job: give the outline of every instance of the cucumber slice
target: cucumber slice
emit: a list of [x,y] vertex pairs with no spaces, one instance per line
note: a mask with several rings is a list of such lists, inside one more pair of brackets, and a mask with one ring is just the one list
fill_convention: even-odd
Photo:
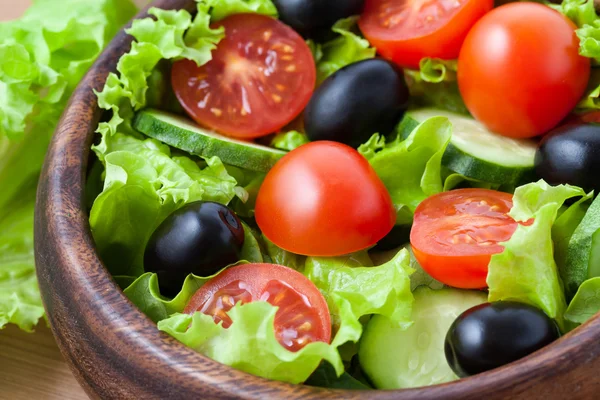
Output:
[[409,328],[403,329],[394,325],[388,318],[377,315],[370,320],[360,341],[359,360],[364,371],[374,385],[380,389],[394,389],[418,387],[443,383],[458,379],[448,365],[445,357],[444,348],[445,337],[450,326],[459,315],[466,310],[487,301],[485,292],[447,288],[435,290],[422,286],[415,290],[412,318],[414,322]]
[[135,117],[133,127],[140,132],[150,137],[158,140],[168,145],[198,156],[207,157],[217,156],[224,163],[255,171],[268,172],[280,158],[284,156],[287,152],[265,146],[224,136],[214,132],[204,129],[184,118],[158,110],[147,109],[139,112]]
[[490,132],[480,123],[472,118],[443,110],[433,109],[418,109],[408,111],[399,128],[400,135],[406,138],[418,124],[433,116],[443,116],[448,118],[453,126],[453,132],[451,140],[442,160],[443,165],[456,172],[470,178],[491,183],[510,185],[518,185],[534,181],[536,177],[534,165],[535,154],[537,149],[537,144],[534,140],[513,139]]

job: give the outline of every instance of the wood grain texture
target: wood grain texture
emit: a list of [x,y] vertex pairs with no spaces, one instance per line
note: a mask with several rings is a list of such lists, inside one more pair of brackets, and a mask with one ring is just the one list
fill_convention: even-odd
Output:
[[36,329],[35,333],[27,333],[20,330],[15,326],[9,326],[0,332],[0,399],[21,400],[37,399],[52,400],[85,400],[87,396],[74,378],[70,370],[60,354],[50,330],[43,321]]
[[[130,39],[121,33],[114,41],[88,74],[74,95],[53,140],[46,162],[39,190],[36,214],[36,259],[40,284],[50,323],[63,354],[71,366],[76,377],[90,396],[105,399],[172,399],[195,398],[226,399],[230,398],[253,399],[285,398],[290,399],[411,399],[450,399],[591,399],[600,396],[600,317],[596,317],[588,323],[545,349],[512,365],[474,377],[443,385],[402,391],[381,391],[368,393],[321,389],[264,380],[216,363],[189,349],[157,330],[155,325],[129,302],[110,277],[95,250],[83,204],[83,191],[90,144],[101,113],[92,90],[101,88],[109,71],[114,71],[119,56],[130,47]],[[193,6],[192,0],[158,0],[153,4],[162,8],[173,9]]]

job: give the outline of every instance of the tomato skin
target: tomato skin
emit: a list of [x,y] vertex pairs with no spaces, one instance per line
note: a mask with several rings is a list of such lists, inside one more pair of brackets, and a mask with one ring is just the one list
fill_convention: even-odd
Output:
[[[293,269],[275,264],[258,263],[254,264],[244,264],[226,269],[206,283],[193,295],[183,313],[194,314],[197,310],[213,317],[217,323],[223,320],[223,327],[228,328],[232,322],[223,314],[233,307],[233,303],[240,301],[244,303],[255,301],[266,301],[273,305],[279,307],[275,316],[274,326],[277,338],[284,347],[291,351],[298,351],[307,344],[314,341],[331,342],[331,322],[329,310],[325,299],[316,286],[306,277]],[[289,341],[289,330],[295,330],[301,340],[304,334],[307,342]],[[301,329],[306,322],[310,323],[310,329]],[[230,302],[230,298],[236,298],[235,302]]]
[[318,141],[301,146],[283,157],[267,175],[258,193],[255,212],[257,223],[266,237],[278,246],[293,253],[312,256],[337,256],[365,249],[383,238],[393,228],[396,217],[391,198],[385,187],[366,159],[351,147],[336,142]]
[[[393,4],[408,8],[410,13],[407,23],[399,23],[397,29],[388,29],[384,27],[380,16],[382,7],[386,7],[390,0],[366,0],[365,9],[359,21],[359,26],[364,35],[382,56],[393,61],[402,67],[417,69],[422,58],[429,57],[445,59],[455,59],[458,55],[462,44],[468,32],[475,22],[492,9],[494,4],[494,0],[459,0],[460,6],[456,8],[457,0],[435,0],[434,5],[426,4],[430,8],[442,7],[446,13],[438,20],[428,20],[419,27],[415,27],[415,22],[411,23],[411,17],[414,22],[419,12],[420,3],[416,0],[399,0]],[[438,12],[430,11],[429,16],[438,15]]]
[[509,137],[526,138],[544,134],[559,124],[576,105],[585,91],[590,75],[590,60],[579,55],[579,40],[575,33],[576,26],[564,16],[544,5],[533,3],[511,3],[495,9],[482,18],[468,34],[458,58],[458,82],[461,95],[467,107],[473,116],[493,131]]
[[485,288],[489,262],[493,254],[501,253],[504,249],[499,243],[508,241],[519,225],[508,214],[512,206],[512,195],[491,190],[479,189],[461,189],[435,195],[425,200],[417,207],[411,232],[411,246],[416,258],[426,272],[436,279],[447,285],[459,288],[470,289]]
[[277,131],[296,118],[302,111],[310,99],[316,83],[316,68],[311,51],[300,35],[278,20],[260,14],[235,14],[211,25],[212,28],[225,27],[226,35],[212,53],[212,60],[200,67],[190,60],[180,60],[173,65],[171,76],[172,86],[179,101],[190,117],[200,125],[226,135],[244,139],[258,138]]

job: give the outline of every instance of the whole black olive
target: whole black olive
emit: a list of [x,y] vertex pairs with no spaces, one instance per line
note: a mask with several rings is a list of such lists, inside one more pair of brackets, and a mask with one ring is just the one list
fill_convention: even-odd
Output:
[[280,20],[291,27],[305,38],[319,38],[325,36],[337,20],[362,13],[365,0],[273,0],[278,11]]
[[600,169],[600,125],[589,125],[567,124],[554,130],[542,140],[536,154],[535,162],[537,174],[550,184],[569,184],[581,187],[587,190],[600,191],[600,177],[598,173]]
[[217,272],[224,267],[239,260],[239,256],[244,242],[244,229],[242,224],[235,213],[220,203],[199,201],[188,204],[171,214],[153,233],[146,247],[144,257],[144,268],[146,272],[155,272],[158,276],[160,290],[163,295],[173,297],[179,292],[186,277],[191,273],[201,276],[209,276]]
[[326,79],[313,95],[305,111],[304,120],[306,133],[311,141],[331,140],[357,147],[368,140],[373,133],[387,135],[394,129],[408,107],[409,94],[402,70],[394,64],[386,60],[376,58],[355,63],[341,69]]
[[529,305],[521,303],[507,301],[482,304],[466,311],[457,318],[448,331],[445,342],[445,353],[448,364],[457,375],[461,377],[469,376],[496,368],[522,358],[547,345],[559,338],[560,334],[557,324],[542,311]]

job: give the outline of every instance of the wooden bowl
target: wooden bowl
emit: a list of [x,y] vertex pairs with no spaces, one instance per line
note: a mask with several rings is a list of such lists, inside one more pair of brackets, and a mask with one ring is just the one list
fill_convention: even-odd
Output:
[[[35,243],[37,272],[41,291],[49,322],[62,352],[79,382],[91,397],[106,399],[268,398],[305,399],[329,399],[334,398],[357,399],[503,399],[589,399],[600,396],[600,319],[598,315],[586,324],[541,351],[508,366],[473,377],[442,385],[408,390],[363,392],[322,389],[267,380],[244,373],[213,361],[193,351],[162,332],[128,300],[112,279],[99,257],[92,237],[84,204],[84,186],[91,143],[101,114],[94,91],[102,88],[108,73],[115,70],[119,57],[130,48],[131,38],[122,31],[94,65],[75,92],[52,141],[40,182],[36,210]],[[194,0],[157,0],[153,5],[165,9],[194,9]],[[138,17],[147,15],[144,10]]]

